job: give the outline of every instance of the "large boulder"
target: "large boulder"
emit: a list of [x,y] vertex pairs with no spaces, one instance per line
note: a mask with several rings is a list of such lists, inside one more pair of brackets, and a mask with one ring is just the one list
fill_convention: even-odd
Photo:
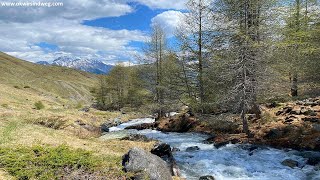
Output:
[[139,148],[132,148],[128,153],[124,155],[122,163],[126,172],[131,172],[135,174],[134,179],[137,180],[142,180],[146,179],[155,180],[172,180],[171,172],[167,166],[166,162],[159,157],[143,150]]
[[181,173],[179,167],[178,167],[175,159],[172,154],[172,150],[171,146],[165,143],[161,143],[163,144],[157,144],[151,151],[151,153],[156,155],[160,157],[167,162],[167,164],[170,170],[172,175],[177,177],[181,176]]

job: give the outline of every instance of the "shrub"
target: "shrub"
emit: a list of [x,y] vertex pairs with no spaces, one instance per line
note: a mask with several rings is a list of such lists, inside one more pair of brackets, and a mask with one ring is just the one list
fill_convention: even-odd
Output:
[[25,89],[30,88],[30,86],[24,86]]
[[19,86],[15,85],[14,88],[19,89],[21,89]]
[[100,173],[100,169],[103,164],[103,159],[97,156],[93,156],[90,152],[83,150],[73,150],[65,146],[52,147],[46,146],[35,146],[33,147],[24,147],[14,148],[4,147],[0,147],[0,168],[4,168],[7,172],[14,176],[18,179],[62,179],[70,174],[74,174],[92,176],[93,172]]
[[32,123],[40,125],[50,128],[55,129],[62,129],[66,127],[67,121],[68,120],[64,120],[62,117],[56,116],[52,116],[54,117],[41,117],[37,119]]
[[2,104],[1,106],[4,108],[8,108],[10,106],[7,104]]
[[34,105],[37,110],[40,110],[45,108],[44,104],[40,101],[39,101],[34,104]]
[[83,108],[83,104],[80,102],[77,103],[75,108],[78,109],[79,109]]

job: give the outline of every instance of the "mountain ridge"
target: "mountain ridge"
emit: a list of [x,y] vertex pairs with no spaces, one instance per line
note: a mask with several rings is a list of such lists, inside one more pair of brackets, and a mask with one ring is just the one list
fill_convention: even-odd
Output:
[[46,65],[61,66],[71,68],[96,74],[108,74],[113,67],[112,65],[105,64],[105,63],[97,59],[93,59],[76,57],[65,56],[61,56],[53,61],[52,63],[49,63],[45,61],[40,61],[36,63],[39,64]]

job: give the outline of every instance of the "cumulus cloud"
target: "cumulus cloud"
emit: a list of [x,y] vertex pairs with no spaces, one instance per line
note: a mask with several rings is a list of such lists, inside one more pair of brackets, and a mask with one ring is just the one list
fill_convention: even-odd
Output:
[[[103,17],[116,17],[128,14],[134,12],[134,9],[127,3],[132,2],[137,2],[145,5],[153,9],[185,9],[185,4],[187,0],[180,0],[174,3],[167,0],[160,0],[156,1],[152,0],[51,0],[51,2],[63,2],[63,7],[0,7],[0,43],[1,45],[0,50],[17,57],[34,62],[39,61],[51,61],[61,56],[77,56],[94,58],[98,58],[110,64],[120,61],[125,61],[132,60],[137,56],[141,56],[141,52],[133,47],[130,47],[130,42],[134,41],[141,42],[145,42],[148,38],[141,30],[115,30],[99,27],[86,26],[82,24],[83,20],[91,20]],[[180,16],[183,14],[179,11],[169,10],[158,15],[152,19],[152,23],[160,23],[164,28],[170,37],[172,36],[179,22]],[[46,44],[52,45],[56,48],[52,49],[40,45],[43,41]],[[9,2],[22,2],[19,0],[9,0]],[[48,2],[45,0],[40,0],[40,2]]]
[[[127,14],[133,11],[132,7],[125,3],[118,2],[111,0],[68,0],[64,1],[58,0],[53,0],[49,2],[62,2],[63,2],[63,6],[51,7],[0,7],[0,21],[11,22],[16,22],[27,23],[46,19],[50,19],[54,18],[58,19],[60,18],[72,20],[83,20],[94,19],[100,17],[115,17]],[[11,0],[7,2],[21,2],[21,0]],[[47,0],[39,0],[39,2],[48,2]]]
[[169,37],[173,36],[176,30],[181,24],[182,22],[184,17],[183,13],[179,11],[169,10],[155,16],[151,21],[152,21],[152,25],[156,25],[157,24],[161,26]]
[[[0,37],[0,43],[4,45],[0,50],[7,52],[22,52],[18,57],[24,56],[28,60],[35,61],[40,59],[35,58],[40,55],[41,48],[35,44],[41,42],[57,45],[60,51],[64,52],[68,52],[75,55],[80,56],[88,54],[95,54],[100,51],[111,52],[125,51],[129,49],[127,46],[130,41],[145,41],[147,38],[142,32],[133,30],[134,31],[124,30],[110,30],[110,29],[85,26],[73,21],[54,20],[52,21],[44,21],[29,23],[0,23],[1,28],[0,30],[0,34],[5,34],[5,36]],[[46,57],[44,52],[41,57]],[[54,53],[51,59],[54,58]]]
[[178,0],[173,2],[172,0],[129,0],[133,2],[139,2],[137,3],[143,4],[153,9],[170,9],[181,10],[186,9],[186,4],[188,0]]
[[[58,57],[65,55],[73,56],[94,57],[99,58],[105,62],[112,61],[116,61],[120,58],[130,58],[129,53],[136,53],[135,50],[128,46],[131,41],[137,41],[142,42],[146,40],[147,36],[142,32],[138,30],[113,30],[104,28],[81,25],[82,20],[91,19],[102,17],[119,16],[126,14],[132,11],[131,7],[123,2],[111,0],[69,0],[64,2],[64,7],[0,7],[0,40],[1,45],[0,50],[20,58],[34,62],[39,61],[51,61]],[[57,49],[50,51],[50,48],[39,47],[41,42],[57,46]]]

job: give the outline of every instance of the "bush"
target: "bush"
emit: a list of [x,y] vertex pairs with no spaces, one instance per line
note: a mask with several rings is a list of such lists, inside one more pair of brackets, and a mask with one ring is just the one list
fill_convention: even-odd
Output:
[[24,86],[25,89],[30,88],[30,86]]
[[55,129],[62,129],[66,127],[67,121],[68,120],[64,120],[62,117],[56,116],[52,116],[54,117],[41,117],[37,119],[32,123],[40,125],[50,128]]
[[52,147],[46,146],[35,146],[33,147],[24,147],[14,148],[4,147],[0,147],[0,168],[4,169],[13,176],[14,176],[18,179],[63,179],[70,174],[74,174],[92,176],[93,172],[99,173],[100,168],[103,164],[103,159],[99,157],[91,155],[93,154],[84,150],[73,150],[65,146]]
[[83,104],[80,102],[78,102],[75,107],[77,109],[79,109],[83,108]]
[[44,104],[40,101],[39,101],[34,104],[34,105],[37,110],[40,110],[45,108]]
[[2,104],[1,106],[4,108],[8,108],[10,106],[7,104]]
[[19,86],[15,85],[14,88],[19,89],[21,89]]

